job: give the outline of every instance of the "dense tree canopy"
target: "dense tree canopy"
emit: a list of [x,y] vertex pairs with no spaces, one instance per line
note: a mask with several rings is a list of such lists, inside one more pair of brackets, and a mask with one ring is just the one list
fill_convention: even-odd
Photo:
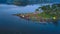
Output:
[[54,5],[49,6],[51,5],[48,5],[40,7],[43,11],[42,13],[45,13],[46,15],[50,15],[50,17],[56,17],[58,20],[60,17],[60,4],[52,4]]

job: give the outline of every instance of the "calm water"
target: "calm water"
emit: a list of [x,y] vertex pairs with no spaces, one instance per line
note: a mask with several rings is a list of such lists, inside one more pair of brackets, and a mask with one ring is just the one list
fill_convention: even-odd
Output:
[[14,16],[11,14],[23,13],[35,12],[33,11],[40,6],[45,5],[47,4],[44,4],[40,5],[42,4],[38,5],[40,4],[32,5],[22,6],[8,5],[4,4],[0,4],[0,33],[3,34],[60,34],[60,21],[58,21],[58,24],[49,23],[43,24],[41,24],[37,22],[28,21],[20,18],[16,16]]

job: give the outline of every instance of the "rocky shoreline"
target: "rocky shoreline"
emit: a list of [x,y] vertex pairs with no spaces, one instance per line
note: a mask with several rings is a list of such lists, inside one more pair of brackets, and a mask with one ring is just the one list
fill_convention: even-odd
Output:
[[36,21],[41,23],[42,21],[42,23],[51,22],[53,21],[52,18],[44,18],[40,16],[36,15],[38,14],[33,14],[29,13],[31,14],[14,14],[14,15],[18,16],[23,19],[28,20]]
[[[60,15],[60,11],[59,7],[60,9],[60,4],[54,4],[51,6],[50,5],[39,7],[34,11],[36,12],[31,13],[27,13],[19,14],[15,14],[15,15],[20,17],[21,18],[28,20],[30,20],[40,22],[53,22],[57,23],[58,19],[59,21]],[[41,8],[43,11],[42,13],[40,10]]]

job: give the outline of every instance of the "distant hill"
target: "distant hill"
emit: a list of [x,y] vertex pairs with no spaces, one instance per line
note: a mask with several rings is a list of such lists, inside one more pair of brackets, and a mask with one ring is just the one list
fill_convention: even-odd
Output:
[[0,3],[7,4],[14,4],[19,5],[23,5],[26,4],[24,5],[28,4],[32,4],[43,3],[55,3],[60,2],[60,0],[0,0]]
[[0,0],[0,3],[6,3],[6,0]]

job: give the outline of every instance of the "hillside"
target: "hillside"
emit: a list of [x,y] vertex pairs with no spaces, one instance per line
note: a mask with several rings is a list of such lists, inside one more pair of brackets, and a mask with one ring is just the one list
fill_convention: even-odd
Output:
[[[14,14],[17,16],[21,17],[21,18],[34,21],[42,22],[46,23],[44,22],[57,22],[57,20],[60,20],[60,4],[53,4],[53,6],[52,4],[50,8],[50,5],[48,5],[40,7],[37,8],[34,13],[30,13],[18,14]],[[39,9],[43,10],[43,12],[39,12],[41,11]]]
[[44,3],[60,3],[60,0],[56,1],[58,0],[0,0],[0,3],[6,4],[10,4],[21,5],[33,4],[37,4]]

